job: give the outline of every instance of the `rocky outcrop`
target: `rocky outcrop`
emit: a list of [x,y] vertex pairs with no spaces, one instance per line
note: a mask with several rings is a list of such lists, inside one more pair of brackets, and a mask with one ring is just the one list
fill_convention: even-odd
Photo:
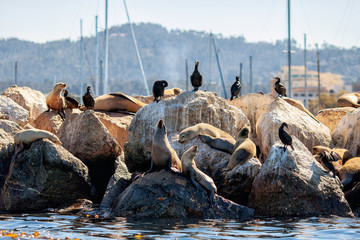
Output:
[[333,132],[342,118],[347,114],[356,109],[352,107],[343,107],[341,108],[334,108],[324,109],[320,110],[316,116],[317,119],[323,124],[329,128],[331,132]]
[[0,119],[7,119],[15,122],[21,126],[24,127],[29,120],[29,112],[11,99],[5,96],[0,95]]
[[122,154],[122,148],[111,135],[99,118],[92,110],[87,110],[84,112],[74,112],[68,116],[59,129],[58,136],[63,144],[63,147],[80,159],[88,166],[91,178],[96,189],[96,197],[95,201],[100,201],[103,195],[110,177],[114,174],[115,169],[114,164],[116,158]]
[[261,160],[263,162],[269,154],[271,148],[275,142],[279,140],[278,132],[280,126],[284,121],[289,125],[287,130],[290,135],[296,137],[311,151],[313,147],[319,145],[328,147],[332,145],[331,132],[326,126],[316,121],[305,113],[287,103],[279,97],[267,107],[267,113],[262,115],[258,121],[256,126],[257,138],[262,155]]
[[148,163],[147,167],[150,162],[151,146],[156,124],[159,119],[164,119],[167,129],[168,136],[174,133],[178,133],[183,129],[201,122],[210,124],[228,133],[235,137],[237,133],[248,121],[244,114],[238,109],[228,105],[224,99],[217,97],[213,92],[205,92],[200,90],[195,92],[184,92],[175,98],[149,104],[138,111],[131,123],[129,130],[129,140],[125,147],[125,153],[126,163],[131,171],[137,170],[142,171],[139,169],[130,169],[129,165],[131,162]]
[[241,165],[238,165],[229,171],[222,172],[222,169],[226,167],[229,161],[225,159],[214,167],[218,168],[217,169],[212,176],[216,185],[218,190],[218,194],[227,198],[239,204],[244,205],[248,205],[248,198],[250,194],[253,182],[255,178],[260,171],[262,165],[260,161],[255,158],[251,158]]
[[[63,148],[46,139],[33,142],[29,149],[25,150],[18,155],[16,159],[12,174],[5,188],[4,194],[1,198],[1,210],[6,211],[14,212],[37,211],[52,207],[56,207],[68,201],[80,198],[86,198],[90,197],[90,181],[87,167],[77,158]],[[11,159],[7,159],[7,168],[8,170]]]
[[40,91],[34,90],[28,87],[18,87],[15,85],[11,87],[6,89],[2,94],[12,99],[21,106],[25,109],[29,111],[29,123],[32,124],[35,119],[43,112],[47,110],[46,99],[44,95]]
[[133,115],[123,114],[124,113],[108,112],[95,112],[96,115],[101,121],[105,126],[110,133],[116,140],[123,149],[124,145],[128,140],[128,132],[131,122],[133,118]]
[[[36,118],[34,122],[34,126],[35,128],[44,130],[57,134],[60,128],[64,121],[61,118],[57,111],[54,111],[50,110],[52,111],[42,113]],[[80,110],[70,109],[65,109],[65,116],[68,117],[73,112],[81,113],[80,112]]]
[[111,177],[106,190],[104,196],[100,205],[100,208],[105,209],[110,208],[115,200],[130,184],[131,174],[128,170],[126,165],[124,162],[124,154],[123,154],[117,158],[115,162],[115,172],[113,176]]
[[190,180],[180,174],[176,174],[165,170],[159,172],[149,173],[133,182],[116,200],[113,206],[112,211],[113,215],[117,216],[139,218],[147,217],[156,218],[186,218],[219,219],[217,218],[240,220],[247,219],[253,216],[253,210],[225,199],[219,196],[215,196],[214,206],[210,205],[208,194],[203,190],[199,190],[192,184]]
[[0,119],[0,129],[4,130],[7,134],[8,133],[13,136],[14,135],[18,132],[22,130],[23,130],[17,123],[9,120]]
[[257,215],[274,216],[328,216],[335,215],[340,216],[353,217],[350,207],[344,197],[339,179],[323,169],[323,167],[315,160],[310,152],[297,138],[293,137],[293,144],[295,151],[289,148],[284,152],[282,145],[278,142],[272,147],[268,157],[262,167],[259,174],[255,178],[249,200],[249,206],[254,208]]
[[360,123],[358,120],[360,117],[360,109],[355,109],[354,111],[350,112],[343,117],[339,122],[337,126],[332,134],[333,141],[335,146],[340,148],[344,148],[350,151],[353,155],[354,156],[359,156],[360,154],[360,149],[359,145],[360,137]]

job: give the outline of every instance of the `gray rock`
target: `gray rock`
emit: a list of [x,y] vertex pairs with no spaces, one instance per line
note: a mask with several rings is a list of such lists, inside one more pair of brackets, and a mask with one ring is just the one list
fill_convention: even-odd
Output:
[[318,163],[307,148],[295,137],[293,137],[293,144],[295,151],[288,148],[284,153],[283,146],[280,142],[275,143],[270,152],[259,173],[254,180],[248,206],[254,208],[257,215],[274,216],[329,216],[333,215],[349,217],[353,217],[353,214],[347,202],[341,189],[341,184],[339,179],[328,172]]
[[253,210],[235,203],[220,196],[216,195],[215,200],[215,207],[211,207],[208,195],[205,190],[200,190],[193,186],[190,180],[182,175],[170,172],[166,170],[158,172],[149,173],[133,182],[116,200],[112,209],[112,214],[116,216],[140,218],[144,217],[159,218],[200,218],[205,219],[209,218],[216,219],[220,218],[225,219],[231,219],[240,220],[247,219],[253,216]]

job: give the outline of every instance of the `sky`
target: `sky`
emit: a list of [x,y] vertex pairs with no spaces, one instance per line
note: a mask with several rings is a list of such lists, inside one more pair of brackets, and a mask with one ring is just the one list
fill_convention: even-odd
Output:
[[[232,36],[236,37],[243,36],[247,42],[256,42],[260,41],[273,42],[286,39],[288,34],[287,13],[287,0],[127,0],[126,2],[132,23],[148,22],[160,24],[168,29],[192,30],[210,32],[228,37]],[[0,0],[0,39],[15,37],[24,40],[42,43],[55,40],[66,39],[77,40],[80,36],[80,18],[83,22],[83,36],[95,36],[95,15],[99,16],[99,30],[103,30],[105,26],[105,0]],[[291,37],[296,39],[299,47],[303,47],[305,32],[307,36],[307,48],[313,48],[315,43],[321,44],[326,43],[346,48],[360,47],[360,1],[356,0],[291,0]],[[127,19],[123,0],[108,0],[108,27],[115,26],[127,23]]]

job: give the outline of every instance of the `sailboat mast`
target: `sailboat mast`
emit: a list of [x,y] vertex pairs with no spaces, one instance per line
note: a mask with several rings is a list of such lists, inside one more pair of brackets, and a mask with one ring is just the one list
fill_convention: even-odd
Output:
[[99,52],[98,35],[98,16],[95,16],[95,30],[96,34],[95,43],[96,50],[95,63],[95,69],[96,67],[95,76],[95,95],[98,96],[100,94],[99,89]]
[[290,25],[291,27],[290,20],[290,0],[288,0],[288,70],[289,86],[288,84],[289,92],[289,98],[293,97],[292,96],[292,92],[291,75],[291,34],[290,29],[291,31]]
[[105,47],[104,72],[104,81],[103,90],[103,94],[106,94],[107,90],[108,80],[108,34],[108,0],[105,0]]

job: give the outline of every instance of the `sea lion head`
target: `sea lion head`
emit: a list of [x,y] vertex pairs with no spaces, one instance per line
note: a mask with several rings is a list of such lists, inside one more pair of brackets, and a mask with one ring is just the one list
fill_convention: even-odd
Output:
[[64,89],[67,85],[64,83],[60,82],[58,83],[54,86],[53,90],[57,91],[61,90],[60,91]]
[[194,159],[198,152],[198,147],[199,146],[195,145],[191,147],[184,153],[184,157],[185,157],[190,160]]
[[157,122],[156,126],[158,130],[159,129],[163,130],[165,134],[167,133],[166,128],[166,126],[163,119],[161,119]]
[[177,140],[181,143],[185,142],[190,138],[191,132],[189,131],[183,132],[185,131],[181,132],[179,136],[179,140]]
[[239,132],[237,138],[248,138],[251,131],[251,127],[247,125],[248,126],[244,126]]
[[173,91],[175,95],[178,95],[183,91],[179,88],[173,88]]

